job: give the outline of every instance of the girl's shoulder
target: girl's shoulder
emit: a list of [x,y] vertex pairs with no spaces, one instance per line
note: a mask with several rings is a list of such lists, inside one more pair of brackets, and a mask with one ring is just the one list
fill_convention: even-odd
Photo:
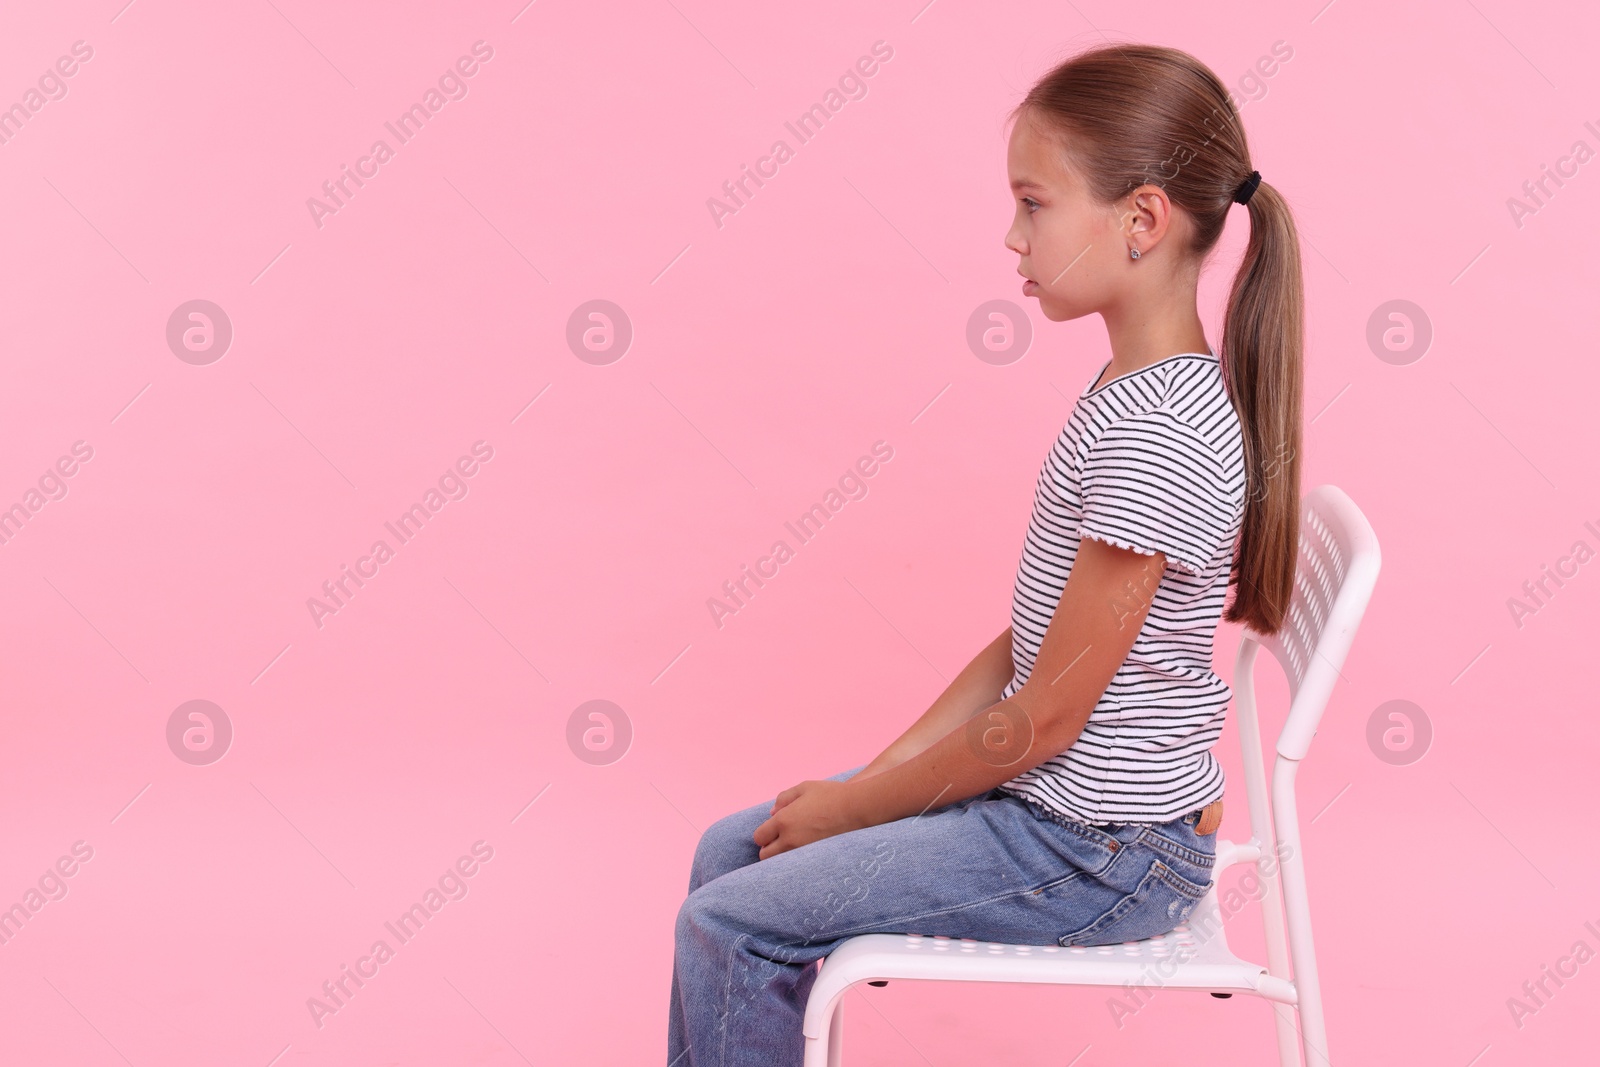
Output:
[[1162,450],[1175,450],[1187,454],[1209,454],[1220,467],[1238,464],[1242,475],[1242,428],[1224,383],[1219,362],[1211,355],[1190,354],[1171,357],[1119,378],[1080,397],[1074,419],[1081,431],[1079,455],[1087,460],[1100,445],[1123,440]]

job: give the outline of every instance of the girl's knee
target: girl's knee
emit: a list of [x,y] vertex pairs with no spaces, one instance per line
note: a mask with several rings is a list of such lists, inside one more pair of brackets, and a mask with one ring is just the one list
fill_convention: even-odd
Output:
[[754,843],[751,837],[754,827],[750,825],[751,817],[749,809],[721,817],[711,824],[701,835],[700,842],[702,847],[710,846],[722,850],[744,843]]
[[691,891],[723,874],[758,860],[759,850],[753,839],[754,828],[762,821],[749,810],[722,817],[703,832],[696,846],[691,879]]
[[702,952],[714,944],[724,942],[740,933],[748,917],[741,914],[736,894],[729,894],[723,885],[703,885],[689,893],[680,906],[676,920],[676,939],[679,946],[698,946]]
[[680,906],[676,917],[675,934],[677,944],[681,946],[696,937],[698,931],[704,928],[704,921],[701,901],[698,897],[698,889],[690,892]]

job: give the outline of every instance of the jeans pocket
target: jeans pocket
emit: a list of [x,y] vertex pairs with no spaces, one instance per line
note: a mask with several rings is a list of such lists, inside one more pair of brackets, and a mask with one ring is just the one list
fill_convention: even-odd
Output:
[[1179,820],[1170,823],[1143,826],[1137,840],[1189,881],[1200,881],[1209,887],[1215,862],[1215,839],[1211,836],[1202,836],[1196,833],[1192,825]]
[[1118,900],[1105,912],[1087,925],[1061,936],[1058,942],[1063,946],[1091,946],[1142,940],[1169,932],[1186,918],[1209,888],[1210,882],[1199,884],[1180,873],[1158,856],[1151,860],[1150,866],[1133,890]]

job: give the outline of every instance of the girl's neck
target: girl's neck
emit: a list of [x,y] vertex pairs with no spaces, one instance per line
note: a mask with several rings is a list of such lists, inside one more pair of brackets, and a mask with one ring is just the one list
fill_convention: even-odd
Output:
[[1187,353],[1207,353],[1211,351],[1197,311],[1194,294],[1190,292],[1185,299],[1176,300],[1170,306],[1121,308],[1102,312],[1112,351],[1112,360],[1095,386],[1133,372],[1172,356]]

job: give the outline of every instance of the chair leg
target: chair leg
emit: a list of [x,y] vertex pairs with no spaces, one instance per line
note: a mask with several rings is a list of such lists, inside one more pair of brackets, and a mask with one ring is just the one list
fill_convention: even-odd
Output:
[[1302,1043],[1304,1059],[1307,1067],[1329,1067],[1329,1060],[1325,1053],[1327,1039],[1320,1001],[1320,990],[1314,988],[1301,991],[1307,1002],[1300,1010]]
[[1295,1006],[1273,1002],[1279,1055],[1281,1067],[1301,1067],[1301,1052],[1299,1030]]
[[840,1067],[842,1051],[842,1034],[844,991],[841,991],[820,1033],[816,1037],[805,1037],[803,1059],[804,1067]]
[[1304,864],[1300,851],[1300,838],[1294,784],[1298,761],[1279,756],[1274,769],[1274,816],[1278,838],[1291,846],[1280,865],[1287,931],[1297,993],[1296,1011],[1299,1024],[1301,1051],[1306,1067],[1328,1067],[1327,1040],[1316,961]]

